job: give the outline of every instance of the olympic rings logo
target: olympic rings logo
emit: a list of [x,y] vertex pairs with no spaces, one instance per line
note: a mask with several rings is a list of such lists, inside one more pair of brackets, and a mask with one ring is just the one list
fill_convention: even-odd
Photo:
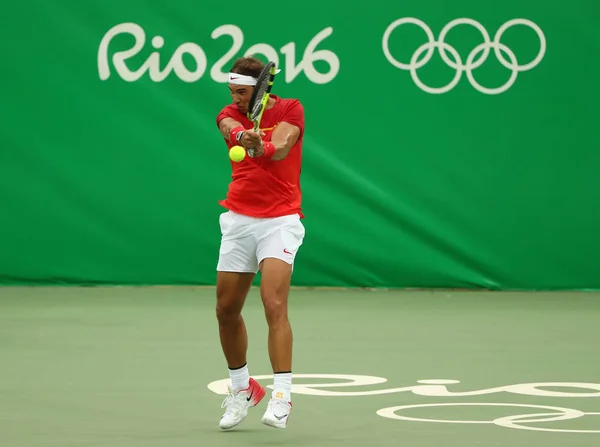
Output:
[[[531,70],[541,62],[546,52],[546,41],[544,33],[538,25],[528,19],[512,19],[502,25],[496,33],[492,42],[488,32],[479,22],[468,18],[459,18],[451,21],[443,28],[437,41],[428,25],[419,19],[407,17],[398,19],[390,24],[384,33],[382,43],[384,54],[390,63],[401,70],[409,71],[413,80],[418,87],[429,94],[443,94],[453,89],[461,79],[464,71],[470,83],[479,92],[490,95],[500,94],[508,90],[515,82],[519,72]],[[500,41],[506,30],[516,25],[522,25],[527,26],[534,30],[538,36],[540,43],[540,48],[536,57],[529,63],[520,65],[514,52]],[[389,49],[389,40],[392,33],[403,24],[413,24],[418,26],[426,33],[428,41],[416,49],[408,63],[403,63],[394,58]],[[456,71],[454,78],[445,87],[431,87],[424,84],[417,75],[417,71],[431,60],[435,49],[438,49],[440,56],[447,65]],[[492,48],[496,57],[501,64],[512,72],[510,77],[504,85],[493,88],[484,87],[474,78],[473,71],[482,65],[487,59]],[[444,41],[449,31],[458,25],[469,25],[474,27],[482,34],[483,42],[472,49],[464,63],[456,49]],[[418,59],[426,52],[423,60]],[[451,53],[453,60],[446,53]],[[509,60],[506,59],[502,53],[506,54]]]

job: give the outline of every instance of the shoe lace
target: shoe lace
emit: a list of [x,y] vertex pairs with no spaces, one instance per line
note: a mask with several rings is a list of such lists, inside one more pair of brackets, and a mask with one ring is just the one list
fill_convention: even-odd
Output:
[[284,399],[272,399],[271,401],[270,399],[268,406],[272,413],[279,415],[285,414],[289,413],[290,407],[289,403]]
[[221,405],[221,408],[225,408],[229,407],[234,400],[234,396],[231,394],[229,394],[224,400]]
[[244,403],[244,396],[240,392],[233,394],[230,389],[229,394],[222,403],[221,408],[226,408],[225,415],[230,415],[234,413],[238,413],[241,409]]

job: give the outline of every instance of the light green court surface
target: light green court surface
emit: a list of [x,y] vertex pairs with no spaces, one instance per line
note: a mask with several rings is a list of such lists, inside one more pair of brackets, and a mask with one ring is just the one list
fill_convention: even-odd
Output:
[[[293,290],[291,300],[291,319],[295,336],[294,373],[366,376],[367,385],[304,389],[294,393],[294,408],[288,428],[282,432],[260,424],[265,399],[234,432],[221,432],[217,425],[223,397],[210,390],[207,384],[228,377],[219,344],[214,309],[214,289],[195,288],[4,288],[0,290],[0,446],[5,447],[125,447],[314,446],[451,446],[569,447],[600,446],[600,293],[545,293],[396,291],[392,292]],[[252,375],[270,374],[266,344],[267,329],[257,290],[252,291],[244,313],[250,336],[249,366]],[[294,384],[349,382],[338,378],[294,378]],[[326,391],[342,393],[364,391],[363,396],[309,395]],[[561,387],[524,385],[542,382],[572,383]],[[387,407],[420,405],[393,413]],[[407,418],[454,421],[449,423],[407,420]],[[461,381],[440,386],[441,380]],[[433,384],[417,383],[421,380],[434,380]],[[392,420],[390,413],[405,418]],[[469,395],[447,395],[469,391]],[[375,377],[388,379],[377,384]]]

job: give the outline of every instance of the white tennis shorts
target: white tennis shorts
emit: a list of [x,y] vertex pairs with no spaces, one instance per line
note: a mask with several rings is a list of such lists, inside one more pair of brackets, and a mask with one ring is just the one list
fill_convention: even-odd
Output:
[[255,218],[239,214],[231,211],[221,213],[219,221],[222,235],[217,266],[217,271],[232,272],[258,272],[260,262],[266,258],[275,258],[280,259],[293,266],[295,257],[304,240],[305,230],[298,214],[291,215],[274,218]]

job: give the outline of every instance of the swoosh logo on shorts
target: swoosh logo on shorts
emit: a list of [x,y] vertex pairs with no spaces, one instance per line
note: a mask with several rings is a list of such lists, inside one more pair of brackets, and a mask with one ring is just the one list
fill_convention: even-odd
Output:
[[284,251],[284,253],[292,255],[294,253],[292,253],[286,249],[282,250]]

